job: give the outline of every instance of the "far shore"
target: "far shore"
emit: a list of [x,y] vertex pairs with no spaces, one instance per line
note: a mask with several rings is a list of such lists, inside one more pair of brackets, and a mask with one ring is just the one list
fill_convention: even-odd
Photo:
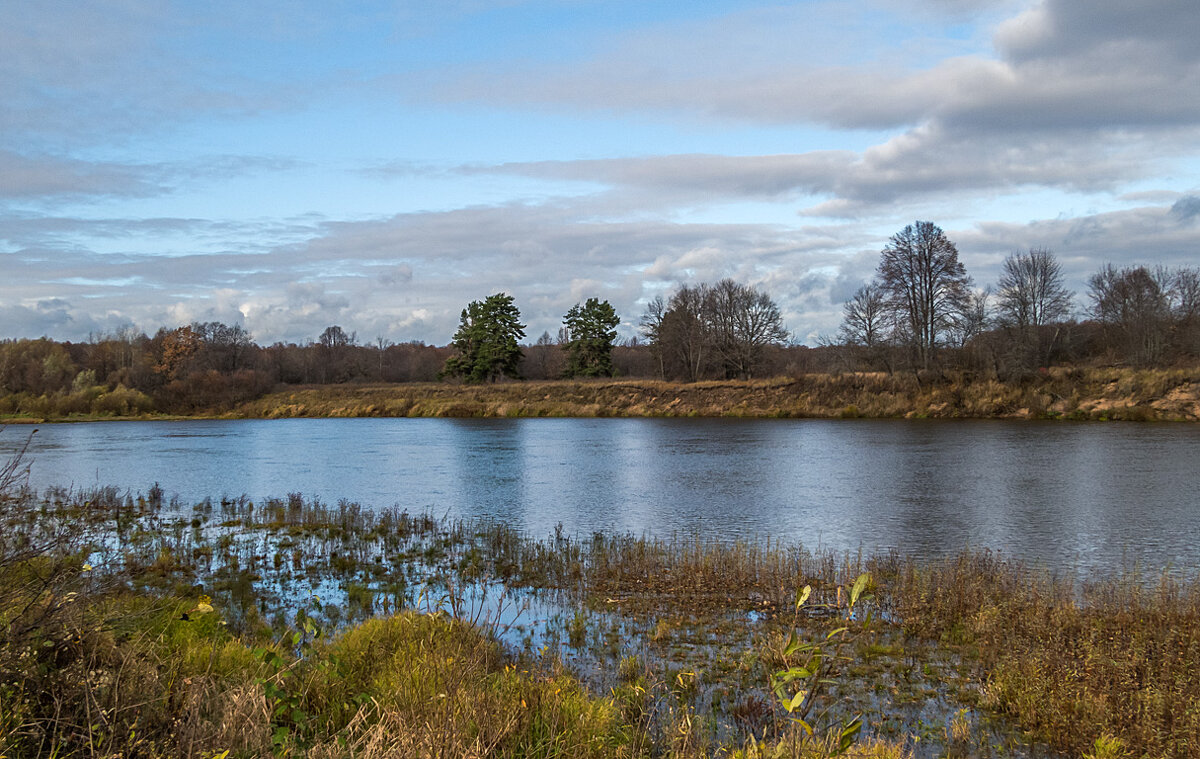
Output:
[[243,418],[446,417],[513,418],[550,417],[657,417],[816,418],[1044,419],[1150,421],[1200,421],[1200,369],[1051,368],[1011,381],[973,377],[967,373],[866,373],[814,374],[766,379],[682,383],[640,379],[517,381],[475,385],[452,383],[354,384],[286,387],[229,409],[199,410],[190,414],[145,414],[121,416],[74,415],[65,417],[18,415],[0,419],[1,424],[112,420],[238,419]]

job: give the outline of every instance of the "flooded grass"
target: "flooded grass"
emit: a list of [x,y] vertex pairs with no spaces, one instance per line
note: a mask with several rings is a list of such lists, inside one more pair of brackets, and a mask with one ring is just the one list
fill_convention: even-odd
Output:
[[[106,755],[95,747],[130,756],[296,753],[319,756],[427,755],[598,756],[820,756],[860,724],[862,756],[1051,756],[1127,750],[1138,757],[1200,756],[1200,588],[1195,580],[1132,574],[1080,583],[1029,568],[987,552],[966,552],[947,560],[818,552],[790,543],[721,543],[696,535],[661,539],[624,535],[523,535],[497,522],[445,520],[345,502],[326,504],[294,493],[280,499],[167,502],[158,487],[143,497],[106,489],[21,494],[5,500],[0,548],[0,605],[6,623],[0,689],[0,754]],[[135,686],[154,698],[134,700]]]

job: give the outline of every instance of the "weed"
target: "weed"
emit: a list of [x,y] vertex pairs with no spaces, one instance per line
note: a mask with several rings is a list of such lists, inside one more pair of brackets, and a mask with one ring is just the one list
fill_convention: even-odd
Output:
[[[8,491],[0,518],[0,636],[0,722],[8,755],[98,753],[261,755],[275,749],[329,757],[356,746],[445,753],[438,741],[470,754],[473,712],[499,709],[481,747],[561,747],[653,753],[717,751],[816,756],[873,729],[903,736],[915,730],[889,713],[957,696],[972,707],[971,720],[952,703],[918,731],[956,751],[988,743],[979,714],[1006,714],[1059,749],[1077,755],[1187,757],[1200,746],[1199,687],[1194,666],[1200,647],[1200,588],[1195,581],[1128,575],[1075,584],[981,551],[938,560],[812,553],[800,546],[600,535],[580,541],[560,535],[537,541],[496,523],[469,524],[291,497],[255,505],[240,498],[173,511],[159,499],[136,500],[108,488],[84,493]],[[509,636],[513,598],[537,598],[554,609],[572,609],[548,630],[534,625]],[[569,663],[595,664],[588,684],[613,700],[594,704],[549,653],[567,640]],[[494,640],[527,641],[520,671]],[[207,588],[216,612],[204,612],[197,600]],[[1120,737],[1120,745],[1096,744],[1096,733]],[[875,745],[865,738],[848,748],[857,753]],[[410,731],[404,740],[388,737],[399,725]],[[458,567],[480,581],[465,587]],[[865,635],[867,608],[878,616]],[[454,725],[432,734],[421,725]],[[438,696],[460,693],[452,707]],[[797,605],[796,587],[810,591]]]

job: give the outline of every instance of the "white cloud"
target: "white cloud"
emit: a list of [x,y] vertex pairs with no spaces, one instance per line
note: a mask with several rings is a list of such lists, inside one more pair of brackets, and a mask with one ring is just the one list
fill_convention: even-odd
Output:
[[[841,303],[872,271],[888,230],[921,216],[953,220],[951,232],[977,281],[991,281],[1005,253],[1035,245],[1054,247],[1078,282],[1103,262],[1194,263],[1200,205],[1193,163],[1200,149],[1200,7],[1194,0],[1095,0],[877,0],[866,10],[847,0],[755,7],[720,17],[639,27],[616,23],[549,61],[490,51],[451,68],[400,63],[416,36],[449,34],[472,13],[504,9],[470,0],[431,12],[407,5],[329,19],[316,4],[229,5],[198,12],[165,0],[71,3],[53,1],[0,8],[0,203],[0,317],[14,332],[74,338],[129,320],[148,330],[194,320],[242,321],[260,341],[312,339],[329,324],[396,340],[448,341],[465,302],[502,290],[516,296],[533,335],[555,330],[566,308],[591,295],[611,299],[627,325],[635,324],[645,298],[681,282],[732,277],[767,288],[783,304],[791,329],[806,337],[835,330]],[[583,120],[599,111],[633,134],[622,153],[564,133],[553,154],[617,156],[594,160],[512,160],[509,154],[545,156],[551,148],[512,141],[467,168],[428,163],[408,143],[439,144],[393,102],[398,86],[411,109],[460,108],[463,121],[503,110],[533,122],[549,109]],[[285,194],[298,179],[287,172],[317,162],[332,185],[311,194],[389,190],[411,209],[418,181],[459,188],[427,203],[446,210],[324,218],[325,207],[303,217],[253,220],[255,195],[217,202],[229,179],[254,177],[254,192]],[[238,125],[252,121],[259,143],[273,145],[274,127],[330,134],[367,111],[396,136],[381,146],[376,170],[353,171],[325,154],[355,148],[331,144],[295,158],[242,151]],[[1000,214],[971,223],[962,211],[1047,189],[1076,200],[1082,211],[1045,210],[1040,221]],[[636,132],[648,122],[671,124],[697,143],[744,144],[742,154],[716,147],[682,155],[637,149]],[[777,147],[790,128],[817,124],[835,149],[805,150],[802,139],[768,155],[758,139]],[[355,57],[340,42],[379,22],[394,46]],[[779,209],[775,223],[729,223],[740,204]],[[526,194],[474,193],[477,183],[516,184]],[[337,62],[274,54],[338,48]],[[297,121],[257,119],[291,109]],[[164,213],[168,199],[198,207]],[[189,143],[170,141],[175,130],[188,132]],[[354,101],[353,117],[337,108]]]

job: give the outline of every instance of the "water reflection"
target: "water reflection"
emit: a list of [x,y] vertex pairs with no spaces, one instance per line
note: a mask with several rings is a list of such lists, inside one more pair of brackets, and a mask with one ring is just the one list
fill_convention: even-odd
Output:
[[528,439],[527,428],[509,423],[505,420],[447,420],[448,434],[438,450],[450,459],[450,502],[435,508],[459,510],[462,504],[472,504],[475,511],[510,524],[526,524],[527,485],[536,467],[530,462],[536,455],[528,448],[537,443]]
[[[1200,567],[1200,521],[1198,517],[1200,426],[1002,422],[727,420],[517,420],[350,419],[327,420],[148,422],[44,425],[31,446],[33,485],[109,485],[145,492],[155,481],[187,501],[245,493],[254,498],[299,492],[328,501],[346,498],[374,506],[398,504],[415,512],[497,518],[539,536],[551,533],[559,522],[569,534],[587,535],[595,530],[660,535],[701,533],[729,540],[781,537],[844,550],[896,548],[911,553],[944,554],[967,546],[987,547],[1066,571],[1138,561],[1150,569],[1169,564],[1186,571]],[[24,434],[12,427],[0,439],[0,453],[16,449]]]

